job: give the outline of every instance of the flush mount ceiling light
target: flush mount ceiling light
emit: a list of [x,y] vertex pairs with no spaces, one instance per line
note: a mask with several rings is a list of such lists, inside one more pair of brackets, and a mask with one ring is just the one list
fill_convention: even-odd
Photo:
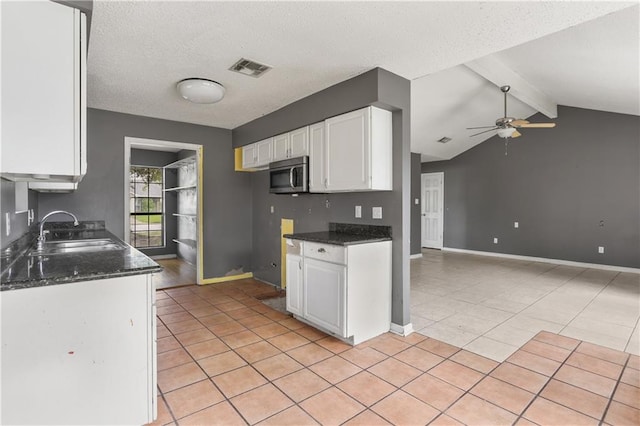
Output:
[[219,83],[212,80],[200,78],[189,78],[179,81],[177,84],[177,89],[181,96],[188,101],[200,104],[211,104],[219,101],[225,96],[225,88]]

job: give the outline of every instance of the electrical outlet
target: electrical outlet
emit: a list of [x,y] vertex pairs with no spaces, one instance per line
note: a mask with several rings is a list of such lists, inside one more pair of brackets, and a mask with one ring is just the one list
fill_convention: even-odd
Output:
[[275,210],[273,205],[271,206],[270,207],[270,213],[273,214]]
[[598,248],[598,252],[599,254],[603,254],[605,253],[605,249],[604,246],[599,246]]
[[382,207],[372,207],[372,218],[375,219],[382,219]]
[[493,238],[493,243],[496,244],[498,244],[498,238],[496,237]]
[[362,216],[362,206],[358,205],[356,205],[355,208],[355,218],[361,218]]
[[415,205],[419,205],[420,204],[420,200],[419,198],[415,198],[415,202],[414,200]]
[[514,222],[514,228],[519,228],[519,222],[515,221],[517,222]]

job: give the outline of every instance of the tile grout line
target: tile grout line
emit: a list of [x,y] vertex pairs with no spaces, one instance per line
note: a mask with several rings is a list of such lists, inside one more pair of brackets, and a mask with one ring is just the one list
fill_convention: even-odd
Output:
[[[557,372],[564,366],[566,362],[569,358],[576,351],[580,344],[579,342],[576,346],[560,365],[556,369],[551,376],[550,375],[545,383],[534,396],[531,401],[527,404],[518,416],[514,424],[523,418],[524,413],[529,409],[538,398],[542,398],[546,400],[546,398],[542,397],[541,394],[547,387],[549,383],[553,380]],[[551,401],[559,405],[561,405],[575,412],[579,412],[573,408],[567,407],[554,401]],[[558,347],[560,346],[552,345]]]
[[[591,299],[572,319],[572,320],[563,327],[558,334],[562,333],[569,325],[572,322],[593,303],[596,298],[610,285],[620,273],[621,272],[619,272],[612,277],[603,288],[595,294]],[[581,272],[581,274],[577,275],[579,276],[583,274]],[[583,273],[586,272],[587,269],[586,269]],[[568,337],[570,336],[565,336]]]
[[611,393],[611,395],[603,413],[601,419],[599,423],[600,426],[604,424],[604,420],[614,399],[615,394],[618,388],[629,363],[630,358],[629,354],[621,371],[614,387]]
[[[207,376],[207,380],[211,381],[216,388],[225,399],[234,409],[247,423],[247,424],[251,424],[238,410],[232,402],[231,404],[230,398],[227,397],[221,389],[219,389],[217,385],[213,382],[213,378],[208,375],[202,368],[198,362],[191,354],[173,332],[169,329],[164,321],[160,318],[163,324],[177,341],[203,372]],[[253,363],[250,362],[240,354],[237,353],[235,349],[226,344],[227,343],[214,333],[213,334],[216,338],[222,341],[229,349],[229,350],[233,352],[246,362],[248,366],[249,366],[268,382],[264,384],[252,389],[250,389],[237,395],[234,395],[234,397],[245,394],[266,384],[270,384],[280,390],[280,388],[275,384],[261,372],[254,367],[253,368]],[[314,417],[303,408],[299,406],[299,402],[294,401],[288,395],[284,395],[293,402],[293,405],[285,408],[275,413],[264,419],[260,420],[260,422],[277,415],[286,410],[290,408],[294,405],[299,408],[312,418],[317,421]],[[315,394],[309,396],[300,402],[302,402],[313,397],[314,396],[331,388],[336,388],[339,392],[344,392],[338,388],[337,388],[336,384],[330,384],[332,385],[328,388],[318,392]],[[310,369],[302,364],[303,368],[287,374],[278,378],[279,379],[288,376],[304,369]],[[281,349],[276,347],[280,352],[280,353],[285,355],[294,361],[297,362],[293,357]],[[220,403],[216,403],[188,415],[187,417],[189,416],[205,410]],[[280,334],[280,335],[285,334],[289,332],[293,332],[298,335],[306,339],[306,337],[303,336],[295,332],[295,330],[292,330],[286,327],[288,331],[284,333]],[[190,310],[185,309],[181,303],[169,296],[187,312]],[[225,374],[231,371],[235,371],[246,366],[242,366],[228,371],[219,375]],[[176,389],[172,390],[173,391],[184,388],[193,384],[186,385]],[[194,318],[203,325],[205,329],[209,330],[211,332],[206,326],[199,321],[199,318]],[[260,361],[278,356],[278,354],[265,358]],[[333,355],[331,356],[339,356],[339,354],[329,350]],[[268,340],[263,338],[260,335],[261,341],[264,341],[268,343]],[[276,324],[280,324],[280,321],[271,320]],[[312,341],[308,339],[309,343],[306,344],[315,343],[317,341]],[[324,361],[322,360],[310,365],[314,365],[318,363]],[[355,400],[354,398],[347,394],[348,397]],[[259,315],[265,316],[263,314],[256,312]],[[351,362],[341,357],[343,359],[348,362],[352,363]],[[232,318],[233,321],[237,321],[236,319]],[[295,348],[291,348],[290,350],[297,349]],[[250,344],[242,346],[242,347],[250,345]],[[174,421],[178,422],[174,417]],[[311,371],[312,373],[316,374],[315,372]],[[246,304],[245,307],[249,307]],[[271,337],[277,337],[278,335]],[[322,338],[321,338],[317,340],[322,340]],[[216,305],[211,305],[214,307]],[[237,309],[242,309],[241,307]],[[167,404],[168,408],[170,406]],[[259,300],[254,298],[252,299]],[[201,300],[207,301],[204,299]],[[300,346],[301,347],[307,344]],[[327,380],[323,378],[323,380]],[[360,403],[359,401],[356,402]],[[361,412],[357,413],[360,414]],[[238,302],[241,303],[243,302]],[[257,343],[259,342],[254,342]],[[349,378],[345,379],[346,380]],[[340,383],[343,381],[339,382]]]
[[[185,351],[193,361],[204,374],[206,376],[206,380],[210,381],[215,388],[224,398],[234,410],[247,424],[251,424],[239,411],[231,401],[217,385],[213,380],[213,378],[204,370],[200,364],[186,348],[180,340],[176,336],[172,330],[170,330],[161,318],[159,318],[162,322],[165,327],[166,327],[173,337],[180,345]],[[231,351],[232,351],[246,362],[246,360],[240,355],[236,353],[234,349],[230,347],[227,343],[214,333],[211,333],[224,344]],[[219,404],[220,402],[206,407],[189,414],[184,417],[187,417],[202,411]],[[252,363],[248,363],[256,372],[262,376],[270,383],[270,381],[265,377],[250,364]],[[198,318],[194,317],[204,328],[211,332]],[[193,384],[193,382],[189,384],[172,390],[173,391],[184,388]],[[181,303],[169,295],[172,299],[184,309]],[[228,371],[234,371],[243,367],[239,367]],[[174,417],[174,421],[179,425],[179,421]],[[207,301],[199,295],[196,295],[202,300]],[[212,307],[216,306],[208,302]],[[170,409],[168,402],[166,406]],[[189,314],[193,317],[188,310],[185,311],[190,313]],[[237,300],[232,297],[232,299]],[[211,356],[216,356],[215,354]],[[220,374],[225,374],[224,372]],[[258,313],[256,314],[263,315]],[[159,391],[162,393],[162,390]],[[245,307],[247,306],[243,304]],[[237,302],[240,303],[242,302]],[[242,392],[245,393],[247,392]],[[239,395],[234,395],[237,396]]]

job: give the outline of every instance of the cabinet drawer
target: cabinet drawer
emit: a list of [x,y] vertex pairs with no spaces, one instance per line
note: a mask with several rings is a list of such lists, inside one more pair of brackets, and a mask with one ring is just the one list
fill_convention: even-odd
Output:
[[309,242],[305,242],[303,248],[304,256],[307,257],[339,264],[346,264],[346,247],[342,246]]

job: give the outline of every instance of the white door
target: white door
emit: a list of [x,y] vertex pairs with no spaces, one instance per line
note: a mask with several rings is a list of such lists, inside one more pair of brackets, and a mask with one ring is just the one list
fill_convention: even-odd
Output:
[[345,287],[346,275],[346,266],[305,258],[303,267],[304,271],[304,288],[303,295],[304,317],[310,321],[330,331],[342,336],[346,335],[345,305],[346,291]]
[[301,256],[288,254],[286,256],[286,310],[297,315],[302,315],[302,290],[303,281],[302,258]]
[[443,208],[444,194],[444,172],[438,172],[436,173],[426,173],[421,175],[422,213],[421,219],[422,231],[422,247],[433,248],[443,248],[443,232],[444,212]]

